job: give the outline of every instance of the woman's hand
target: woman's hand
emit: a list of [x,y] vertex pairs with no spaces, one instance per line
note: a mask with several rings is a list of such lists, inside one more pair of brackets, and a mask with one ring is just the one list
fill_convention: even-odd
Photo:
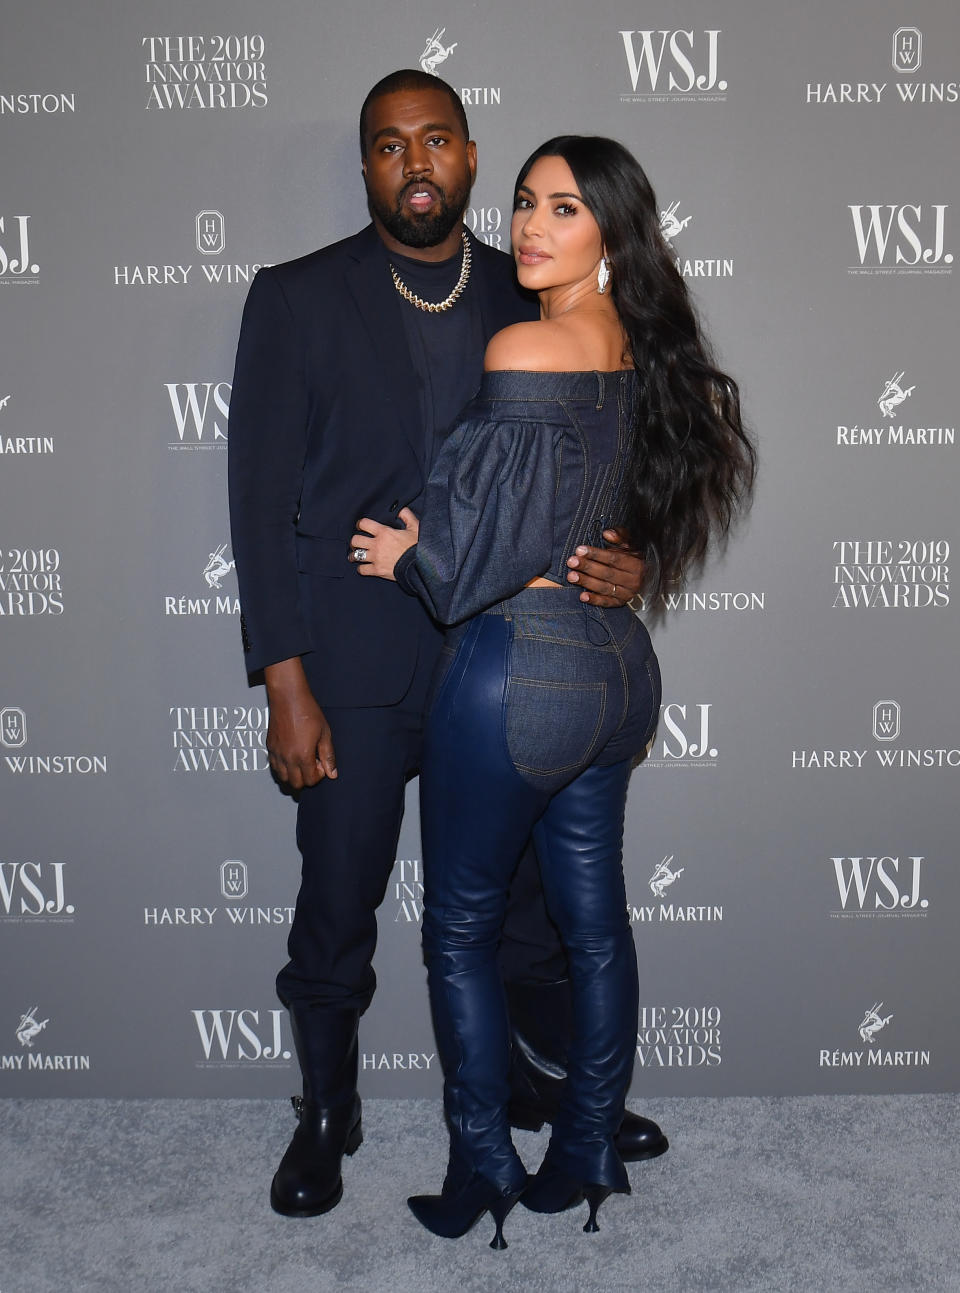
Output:
[[401,555],[418,541],[419,520],[409,508],[403,508],[398,515],[404,526],[402,530],[382,524],[368,518],[361,518],[357,524],[358,532],[351,537],[351,550],[347,559],[357,565],[359,575],[370,575],[393,580],[395,564]]

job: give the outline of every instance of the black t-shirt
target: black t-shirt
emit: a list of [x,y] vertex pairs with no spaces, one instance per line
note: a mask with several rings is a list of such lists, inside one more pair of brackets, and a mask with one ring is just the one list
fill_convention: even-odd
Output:
[[[400,303],[406,336],[419,387],[426,469],[429,473],[437,451],[459,412],[475,394],[480,382],[486,339],[483,332],[478,286],[471,278],[460,298],[447,311],[434,313],[422,310],[402,298]],[[390,252],[388,258],[405,285],[425,302],[437,303],[445,299],[455,286],[462,268],[462,252],[443,262],[424,262]]]

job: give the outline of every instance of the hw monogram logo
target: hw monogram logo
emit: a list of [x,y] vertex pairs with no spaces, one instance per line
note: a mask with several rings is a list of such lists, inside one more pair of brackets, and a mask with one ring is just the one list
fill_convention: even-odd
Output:
[[208,255],[221,255],[225,248],[225,240],[224,217],[218,210],[205,210],[198,213],[196,220],[196,245],[201,254]]
[[246,897],[248,890],[248,871],[245,862],[235,859],[227,859],[220,866],[221,892],[225,898],[236,900]]
[[723,94],[727,89],[727,80],[718,79],[718,43],[720,30],[707,30],[695,33],[691,30],[620,30],[633,94],[638,96]]
[[873,710],[873,733],[875,741],[890,742],[896,740],[900,735],[901,706],[895,701],[880,701],[875,704]]
[[944,251],[946,204],[929,206],[885,204],[850,204],[849,209],[853,224],[860,266],[888,267],[893,268],[933,267],[953,264],[954,254]]
[[901,27],[894,34],[892,44],[892,66],[895,71],[902,74],[915,73],[921,67],[922,49],[922,33],[915,27]]
[[20,707],[6,707],[0,710],[0,744],[9,748],[18,748],[23,746],[27,739],[25,713]]

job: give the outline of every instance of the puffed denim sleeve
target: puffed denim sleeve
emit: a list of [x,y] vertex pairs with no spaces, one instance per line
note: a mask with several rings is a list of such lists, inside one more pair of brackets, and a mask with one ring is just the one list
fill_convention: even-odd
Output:
[[445,441],[426,488],[418,544],[403,554],[393,571],[404,591],[419,596],[435,619],[446,625],[455,624],[520,591],[527,582],[550,569],[553,543],[557,466],[554,443],[556,428],[533,422],[498,422],[477,416],[464,419]]

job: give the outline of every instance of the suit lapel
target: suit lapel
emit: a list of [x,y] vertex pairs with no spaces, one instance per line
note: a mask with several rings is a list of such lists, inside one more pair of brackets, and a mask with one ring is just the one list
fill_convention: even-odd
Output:
[[401,430],[409,442],[421,467],[424,463],[424,433],[421,424],[420,394],[400,309],[400,299],[394,287],[388,270],[386,252],[371,224],[357,235],[346,275],[347,285],[370,338],[376,369],[368,378],[380,384]]

